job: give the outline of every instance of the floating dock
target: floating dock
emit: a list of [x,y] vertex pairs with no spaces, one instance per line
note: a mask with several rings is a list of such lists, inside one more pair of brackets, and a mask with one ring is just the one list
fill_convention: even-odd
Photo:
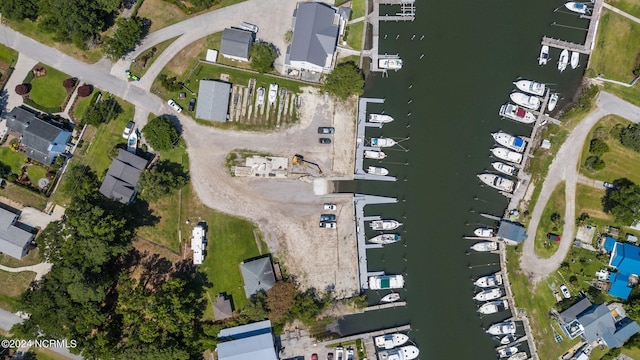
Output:
[[354,179],[366,180],[389,181],[397,181],[396,177],[381,175],[369,174],[365,171],[363,166],[364,158],[364,151],[369,150],[380,150],[379,148],[375,147],[366,146],[365,135],[365,131],[367,127],[382,128],[383,124],[379,123],[373,123],[367,122],[367,103],[375,103],[380,104],[384,103],[384,99],[370,98],[360,98],[358,105],[356,152],[354,175]]
[[[371,24],[372,32],[371,37],[372,41],[372,45],[371,49],[362,51],[362,56],[370,57],[371,60],[370,71],[375,72],[385,72],[388,70],[379,68],[379,59],[380,59],[390,55],[379,55],[379,45],[380,21],[415,21],[415,0],[372,0],[373,4],[372,11],[365,16],[365,23]],[[380,5],[400,5],[401,7],[400,12],[393,15],[385,15],[381,16],[379,11]],[[367,8],[369,8],[369,1],[366,1]]]
[[588,55],[590,54],[594,47],[596,34],[600,16],[604,2],[604,0],[595,0],[591,16],[587,17],[590,21],[589,26],[584,44],[578,44],[545,36],[542,38],[541,45],[547,45],[547,46],[564,50],[565,49],[569,51],[574,51]]
[[341,344],[350,342],[361,339],[362,343],[366,350],[367,358],[377,359],[376,353],[377,355],[376,347],[374,343],[374,338],[376,337],[394,333],[406,332],[411,330],[411,326],[408,324],[397,327],[389,328],[376,331],[358,334],[345,337],[324,342],[318,344],[318,346],[328,347],[337,346]]

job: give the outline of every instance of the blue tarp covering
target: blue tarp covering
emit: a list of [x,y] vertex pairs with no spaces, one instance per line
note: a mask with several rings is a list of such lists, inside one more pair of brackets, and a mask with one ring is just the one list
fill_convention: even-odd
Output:
[[606,237],[605,240],[604,244],[604,248],[607,252],[611,253],[612,252],[616,241],[614,238],[610,237]]
[[632,274],[636,274],[640,275],[640,247],[625,243],[616,243],[613,250],[610,265],[617,268],[620,273],[629,275]]
[[616,273],[612,273],[610,278],[611,286],[608,293],[613,296],[626,300],[627,300],[631,292],[631,288],[628,285],[628,276],[622,274]]
[[518,137],[515,137],[514,144],[514,145],[518,147],[522,147],[524,144],[524,140]]

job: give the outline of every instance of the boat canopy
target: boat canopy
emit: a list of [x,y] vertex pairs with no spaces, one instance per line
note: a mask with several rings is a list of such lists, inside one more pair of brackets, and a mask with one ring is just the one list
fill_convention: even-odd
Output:
[[384,289],[386,288],[390,288],[390,279],[388,278],[384,278],[380,279],[381,283],[380,282],[380,287]]
[[524,117],[526,113],[526,111],[521,107],[517,107],[516,114],[516,116],[520,117]]
[[519,137],[515,137],[514,141],[514,145],[517,147],[521,147],[524,146],[524,141],[523,139]]

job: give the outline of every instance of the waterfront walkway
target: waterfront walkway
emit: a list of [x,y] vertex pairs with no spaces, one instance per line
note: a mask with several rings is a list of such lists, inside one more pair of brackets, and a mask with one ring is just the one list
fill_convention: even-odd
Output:
[[364,152],[368,150],[379,151],[380,148],[368,146],[366,144],[365,131],[367,127],[382,128],[384,124],[367,122],[367,103],[384,103],[384,99],[368,98],[360,98],[359,101],[358,108],[356,149],[356,153],[354,179],[368,180],[391,181],[396,181],[396,178],[392,176],[370,174],[365,171],[363,166],[364,156]]
[[560,49],[564,49],[590,55],[595,43],[595,39],[604,1],[605,0],[595,0],[586,37],[584,44],[578,44],[545,36],[543,38],[541,44]]

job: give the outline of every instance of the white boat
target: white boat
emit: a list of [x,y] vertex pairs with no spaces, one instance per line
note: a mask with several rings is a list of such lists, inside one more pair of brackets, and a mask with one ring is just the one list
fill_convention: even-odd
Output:
[[397,234],[382,234],[374,237],[368,240],[368,242],[373,243],[381,244],[385,245],[395,243],[400,241],[401,240],[401,236]]
[[416,359],[419,354],[419,350],[416,346],[408,345],[409,346],[404,346],[397,348],[382,351],[378,352],[378,358],[381,360],[409,360]]
[[507,360],[524,360],[528,359],[528,356],[526,352],[519,352],[509,357]]
[[395,119],[389,115],[383,114],[370,114],[369,117],[369,122],[376,123],[387,123],[391,122]]
[[402,225],[403,224],[395,220],[375,220],[370,222],[370,227],[374,230],[380,231],[397,229],[398,227]]
[[474,230],[474,235],[478,237],[493,237],[494,235],[494,229],[489,228],[485,227],[479,227]]
[[579,65],[579,58],[580,54],[578,52],[574,51],[572,51],[570,60],[570,64],[572,69],[576,69]]
[[475,286],[483,288],[495,287],[496,286],[501,286],[503,282],[502,275],[499,273],[495,273],[495,274],[484,276],[477,279],[474,283]]
[[497,313],[508,309],[509,308],[508,301],[506,300],[494,300],[496,301],[491,301],[483,304],[478,308],[478,312],[483,315],[487,315]]
[[584,3],[576,2],[567,2],[566,4],[565,2],[565,7],[569,10],[583,15],[587,13],[590,9]]
[[371,290],[396,289],[404,287],[404,279],[402,275],[378,275],[369,277],[368,282],[370,291]]
[[265,89],[264,87],[260,87],[259,89],[258,87],[257,94],[256,105],[262,105],[264,104],[265,96]]
[[388,294],[381,298],[380,303],[391,303],[400,300],[400,294],[393,292],[395,293],[392,293]]
[[390,147],[395,146],[397,142],[394,140],[390,138],[371,138],[371,146],[376,147]]
[[504,295],[501,289],[499,288],[494,288],[490,289],[484,290],[476,294],[473,298],[474,300],[479,301],[488,301],[497,299],[503,296]]
[[496,147],[491,149],[492,154],[496,157],[502,160],[504,160],[508,162],[519,164],[522,160],[523,156],[521,153],[515,152],[502,147]]
[[480,180],[487,185],[498,190],[507,192],[511,193],[514,189],[514,185],[515,185],[513,181],[503,177],[499,175],[493,174],[485,173],[477,175]]
[[563,72],[566,68],[568,64],[569,60],[569,53],[567,49],[563,49],[561,53],[558,64],[558,70],[561,72]]
[[367,168],[367,172],[368,174],[379,175],[385,176],[389,174],[389,173],[388,169],[381,167],[370,166]]
[[386,154],[384,152],[375,150],[365,150],[364,153],[364,157],[370,159],[375,159],[380,160],[386,158]]
[[508,346],[508,347],[501,349],[498,350],[498,355],[500,358],[504,358],[509,357],[516,354],[519,350],[517,347],[513,346]]
[[526,124],[531,124],[535,122],[536,118],[534,114],[527,110],[522,107],[509,103],[501,106],[499,113],[500,116],[516,121]]
[[400,333],[394,333],[392,334],[387,334],[380,336],[375,337],[374,340],[376,347],[384,349],[390,349],[401,346],[406,343],[410,339],[407,335]]
[[514,92],[510,94],[510,99],[515,103],[526,108],[533,110],[537,110],[540,106],[540,98],[532,95],[528,95],[524,93],[518,92]]
[[276,99],[277,99],[278,85],[274,83],[273,83],[269,85],[268,100],[271,104],[275,103]]
[[553,111],[555,108],[559,99],[559,95],[558,93],[554,93],[552,95],[551,93],[549,100],[548,105],[547,107],[548,111]]
[[483,252],[496,251],[498,248],[498,244],[495,242],[490,241],[487,241],[483,242],[479,242],[471,246],[470,249],[471,249],[478,252]]
[[[500,339],[500,344],[505,345],[507,345],[516,341],[520,339],[513,334],[509,334],[507,335],[506,335]],[[508,301],[507,304],[508,306]]]
[[392,59],[386,58],[388,59],[379,59],[378,62],[378,67],[381,69],[392,70],[396,70],[396,71],[401,69],[403,64],[402,60],[399,58],[390,58]]
[[538,59],[539,65],[546,65],[549,59],[549,46],[545,45],[544,44],[541,48],[540,54]]
[[509,134],[501,131],[491,134],[495,141],[497,143],[509,149],[519,152],[523,152],[526,147],[526,142],[522,138],[515,136]]
[[488,334],[496,336],[502,335],[513,334],[516,332],[516,324],[512,321],[507,321],[505,322],[499,323],[491,325],[486,331]]
[[516,174],[516,169],[514,166],[501,162],[492,162],[491,164],[493,168],[497,171],[506,175],[512,176]]
[[514,85],[520,90],[527,93],[538,96],[543,96],[545,92],[546,88],[545,84],[530,80],[521,79],[514,82]]

